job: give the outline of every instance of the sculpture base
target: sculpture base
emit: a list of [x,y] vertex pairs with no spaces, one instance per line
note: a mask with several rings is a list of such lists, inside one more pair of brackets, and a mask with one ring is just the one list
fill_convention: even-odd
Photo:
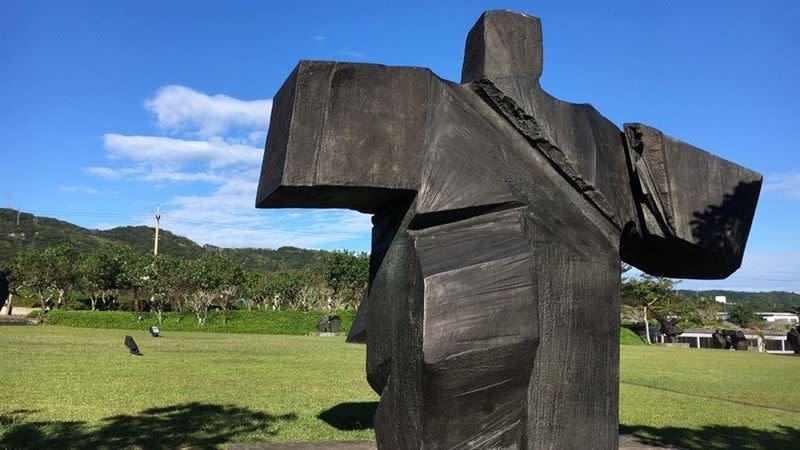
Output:
[[[325,441],[323,442],[270,443],[227,444],[226,450],[377,450],[375,442],[371,441]],[[666,449],[680,450],[680,447],[662,445],[645,441],[632,435],[619,435],[620,450],[643,450]]]

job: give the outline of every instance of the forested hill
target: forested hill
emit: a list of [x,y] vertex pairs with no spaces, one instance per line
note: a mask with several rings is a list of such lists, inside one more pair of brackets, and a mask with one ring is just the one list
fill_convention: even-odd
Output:
[[703,297],[712,302],[716,296],[725,296],[728,304],[736,304],[747,305],[756,311],[769,312],[796,312],[800,307],[800,294],[781,291],[759,292],[747,292],[720,290],[694,291],[685,290],[679,290],[678,292],[688,297],[692,298]]
[[[0,267],[25,247],[42,248],[66,242],[70,243],[83,250],[91,250],[103,242],[110,242],[127,245],[144,252],[152,252],[154,233],[154,228],[145,226],[132,226],[118,227],[107,230],[94,230],[81,227],[58,219],[35,216],[29,213],[19,212],[19,225],[17,225],[17,210],[0,208]],[[273,250],[269,249],[238,248],[234,249],[210,247],[204,247],[189,239],[162,229],[160,233],[159,246],[159,254],[187,259],[194,259],[209,251],[218,251],[228,255],[250,270],[260,270],[297,269],[313,266],[321,266],[326,252],[324,251],[285,247]]]

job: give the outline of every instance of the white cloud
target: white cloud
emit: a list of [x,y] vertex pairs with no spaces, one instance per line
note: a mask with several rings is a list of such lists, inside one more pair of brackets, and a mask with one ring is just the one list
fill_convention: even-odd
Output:
[[170,132],[189,132],[205,137],[216,136],[224,134],[232,128],[261,128],[266,129],[271,111],[272,101],[268,99],[250,100],[242,100],[220,94],[211,96],[184,86],[170,85],[160,88],[155,96],[145,102],[145,108],[154,114],[159,127]]
[[212,169],[235,164],[257,165],[262,161],[263,150],[249,145],[230,143],[218,138],[213,138],[203,141],[178,139],[166,137],[152,136],[129,136],[110,133],[105,135],[104,140],[105,149],[113,156],[129,158],[137,162],[160,163],[169,163],[175,165],[179,165],[191,162],[207,162]]
[[[83,169],[88,174],[111,180],[130,180],[157,183],[185,183],[179,190],[169,192],[160,184],[158,194],[162,207],[162,226],[166,229],[199,242],[226,247],[270,247],[290,246],[320,248],[340,248],[344,245],[361,250],[368,250],[371,227],[370,216],[346,210],[258,210],[254,206],[271,104],[270,100],[245,101],[222,95],[209,96],[183,86],[166,86],[144,105],[154,114],[160,128],[172,136],[124,135],[110,132],[104,136],[104,145],[108,157],[118,162],[106,167],[96,166]],[[200,189],[199,182],[215,185],[210,192]],[[151,224],[149,216],[140,222]],[[352,56],[364,56],[356,52]]]
[[84,169],[85,173],[107,179],[116,180],[136,174],[142,173],[144,169],[134,168],[125,168],[115,169],[107,167],[89,167]]
[[93,195],[98,193],[98,190],[96,189],[84,186],[63,185],[58,187],[58,190],[62,192],[81,193]]
[[153,182],[195,182],[214,183],[218,184],[224,182],[226,178],[223,173],[199,172],[187,172],[148,168],[143,166],[135,167],[112,168],[106,167],[91,167],[84,169],[85,173],[107,179],[112,180],[120,180],[120,179]]
[[773,176],[767,178],[764,188],[764,192],[781,192],[791,198],[800,199],[800,172]]
[[337,247],[336,243],[357,240],[368,243],[371,230],[370,216],[347,210],[258,210],[254,208],[255,194],[257,187],[257,172],[249,171],[231,177],[210,195],[177,196],[163,206],[164,227],[172,232],[186,236],[198,242],[227,247],[255,247],[274,248],[287,245],[301,247],[324,248]]
[[171,182],[193,182],[216,183],[222,183],[225,179],[224,175],[202,172],[197,173],[193,172],[165,171],[155,171],[153,172],[147,173],[138,178],[139,180],[143,181],[162,182],[166,181]]

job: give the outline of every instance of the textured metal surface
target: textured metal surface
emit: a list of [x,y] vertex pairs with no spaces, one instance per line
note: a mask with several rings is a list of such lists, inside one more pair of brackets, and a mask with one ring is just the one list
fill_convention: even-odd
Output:
[[441,79],[428,69],[331,62],[301,61],[275,97],[256,203],[258,207],[348,208],[373,214],[370,284],[349,340],[367,342],[367,381],[382,397],[373,420],[379,449],[449,448],[590,448],[618,448],[619,283],[621,259],[655,274],[701,278],[725,277],[739,267],[761,184],[761,176],[636,123],[622,131],[589,105],[572,104],[553,98],[539,87],[543,56],[540,21],[536,18],[501,10],[483,14],[467,38],[461,84]]

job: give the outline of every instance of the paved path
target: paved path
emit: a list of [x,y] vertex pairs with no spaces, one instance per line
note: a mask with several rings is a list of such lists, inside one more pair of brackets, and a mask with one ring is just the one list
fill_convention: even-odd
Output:
[[[248,444],[229,444],[226,448],[229,450],[376,450],[376,446],[374,442],[368,441],[348,442],[311,442],[291,443],[269,444],[264,443]],[[667,449],[679,450],[679,447],[667,446],[644,442],[631,435],[620,435],[620,450],[644,450]]]

